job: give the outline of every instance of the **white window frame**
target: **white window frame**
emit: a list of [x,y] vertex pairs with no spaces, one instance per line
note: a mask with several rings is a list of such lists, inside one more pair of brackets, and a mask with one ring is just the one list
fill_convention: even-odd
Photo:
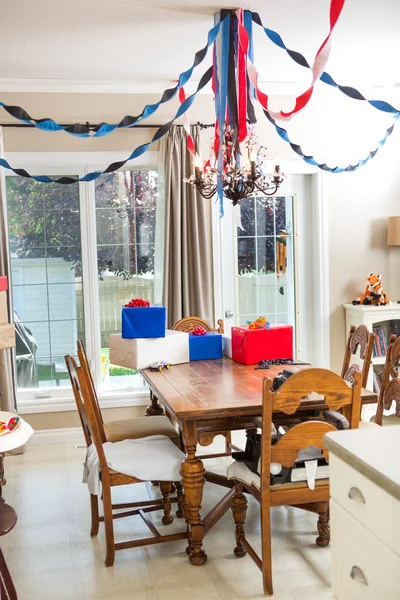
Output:
[[[94,292],[98,289],[97,272],[96,236],[95,182],[85,183],[80,181],[79,186],[81,229],[87,233],[81,238],[82,264],[88,268],[82,279],[83,285],[86,349],[96,384],[100,379],[100,356],[95,361],[96,349],[101,347],[100,336],[100,313],[99,294]],[[42,152],[34,153],[6,152],[5,157],[13,167],[22,168],[33,174],[62,175],[77,175],[81,177],[87,173],[102,170],[109,164],[126,158],[127,152]],[[17,394],[18,398],[18,409],[21,414],[75,410],[76,406],[71,387],[46,390],[19,390]],[[136,389],[99,391],[99,400],[101,408],[115,408],[131,406],[142,406],[148,403],[149,393],[144,389]],[[124,169],[158,169],[158,151],[148,151],[142,156],[127,163]],[[5,176],[14,176],[13,171],[5,171]]]
[[[282,171],[287,175],[310,175],[310,191],[309,214],[299,212],[295,206],[297,237],[301,236],[305,221],[309,219],[308,228],[310,232],[309,247],[307,253],[310,261],[307,265],[302,258],[305,254],[304,243],[300,249],[297,241],[295,250],[296,274],[296,312],[298,316],[296,326],[301,359],[304,350],[314,366],[330,368],[329,287],[329,268],[328,211],[323,187],[325,176],[317,169],[300,160],[281,160],[280,164]],[[219,202],[213,202],[214,283],[215,291],[215,322],[220,318],[225,319],[225,310],[233,305],[232,294],[232,281],[234,281],[236,269],[235,265],[236,257],[233,210],[228,201],[224,200],[225,215],[223,219],[229,221],[223,225],[219,213]],[[293,196],[295,191],[289,188],[286,192],[284,183],[278,195]],[[228,240],[222,240],[227,231],[233,231]],[[307,280],[313,283],[310,287],[306,285]],[[225,298],[228,289],[231,298]]]

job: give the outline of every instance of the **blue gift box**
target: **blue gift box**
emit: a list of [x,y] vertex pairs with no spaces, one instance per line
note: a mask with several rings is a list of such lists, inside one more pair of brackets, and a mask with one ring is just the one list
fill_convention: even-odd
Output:
[[160,305],[152,305],[149,307],[122,307],[122,339],[151,338],[164,338],[166,335],[166,308]]
[[216,332],[208,332],[204,335],[198,336],[189,333],[189,353],[190,361],[212,359],[222,359],[222,335]]

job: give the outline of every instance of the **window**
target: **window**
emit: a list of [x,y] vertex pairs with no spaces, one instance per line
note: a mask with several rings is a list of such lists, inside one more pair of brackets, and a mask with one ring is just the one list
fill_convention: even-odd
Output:
[[[154,291],[155,230],[158,193],[158,172],[147,168],[104,175],[93,183],[68,185],[42,184],[33,180],[12,176],[6,177],[12,275],[12,293],[17,335],[16,360],[19,399],[26,398],[25,392],[40,398],[46,393],[52,397],[62,397],[63,388],[70,397],[70,384],[64,361],[64,354],[76,354],[76,339],[87,339],[86,347],[99,390],[104,392],[140,389],[142,385],[138,372],[109,364],[109,333],[121,332],[121,306],[132,297],[142,297],[153,301]],[[73,175],[73,170],[59,169],[63,174]],[[75,169],[82,175],[83,169]]]
[[76,339],[84,337],[81,237],[79,197],[78,185],[65,186],[57,184],[50,186],[28,179],[12,176],[6,178],[8,207],[14,317],[16,325],[16,349],[17,383],[18,388],[54,387],[69,384],[64,361],[64,354],[75,354]]
[[141,386],[139,377],[133,377],[137,372],[109,364],[109,334],[121,332],[121,306],[133,297],[139,297],[154,301],[154,270],[156,213],[158,193],[158,173],[154,171],[124,171],[103,176],[95,181],[95,196],[97,243],[97,262],[99,277],[98,290],[99,294],[102,366],[101,378],[103,387],[110,389]]
[[241,227],[237,227],[237,275],[238,311],[237,320],[240,325],[254,320],[259,316],[266,316],[270,322],[295,324],[295,280],[293,238],[293,197],[253,197],[241,201]]

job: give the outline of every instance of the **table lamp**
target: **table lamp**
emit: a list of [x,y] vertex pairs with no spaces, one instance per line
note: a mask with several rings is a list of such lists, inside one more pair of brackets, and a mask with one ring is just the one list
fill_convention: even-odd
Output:
[[400,246],[400,216],[392,216],[388,218],[388,227],[387,246]]

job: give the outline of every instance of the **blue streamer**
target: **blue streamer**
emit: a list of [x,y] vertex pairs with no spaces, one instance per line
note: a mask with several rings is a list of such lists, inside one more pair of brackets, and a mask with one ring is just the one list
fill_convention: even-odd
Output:
[[325,163],[320,163],[312,156],[305,155],[299,145],[292,142],[287,131],[278,125],[271,115],[263,107],[263,111],[267,118],[274,126],[278,134],[284,141],[288,143],[291,147],[305,162],[326,172],[336,173],[351,172],[355,171],[364,165],[376,155],[380,147],[384,145],[394,129],[394,123],[386,130],[383,138],[379,141],[375,150],[371,151],[366,158],[360,160],[354,165],[349,165],[345,167],[330,167]]
[[[101,137],[109,134],[117,129],[130,128],[154,114],[161,104],[168,102],[175,97],[177,93],[189,80],[194,70],[204,59],[207,54],[210,47],[214,42],[218,35],[222,21],[218,21],[215,25],[208,33],[206,46],[201,50],[196,53],[192,66],[188,69],[179,75],[178,83],[175,87],[165,90],[160,100],[153,104],[146,105],[141,114],[137,117],[132,117],[126,116],[118,123],[114,124],[102,123],[94,133],[88,133],[86,125],[78,124],[63,126],[52,119],[47,118],[38,120],[32,118],[25,110],[20,107],[8,105],[0,101],[0,107],[2,107],[13,117],[23,123],[30,124],[39,129],[47,132],[62,131],[81,138],[96,137]],[[228,18],[225,16],[222,23]]]
[[[216,103],[216,112],[218,120],[220,133],[220,144],[218,156],[217,169],[220,174],[223,170],[223,133],[225,129],[225,120],[228,97],[228,60],[229,56],[230,26],[231,23],[230,12],[221,24],[221,31],[219,43],[220,53],[217,49],[216,63],[218,67],[217,72],[216,82],[218,86],[216,92],[215,105]],[[221,177],[217,177],[217,192],[220,204],[220,216],[224,216],[223,197],[223,186]]]
[[159,128],[155,133],[151,141],[139,146],[131,153],[129,157],[122,161],[110,164],[103,172],[95,172],[89,173],[80,178],[64,177],[55,179],[42,175],[37,176],[29,174],[26,170],[13,168],[5,159],[0,158],[0,166],[12,171],[17,175],[27,178],[30,178],[42,183],[58,183],[67,185],[79,182],[89,182],[99,178],[104,174],[116,171],[126,164],[128,161],[140,156],[156,141],[162,138],[168,131],[175,121],[187,111],[193,103],[197,93],[209,83],[212,75],[212,67],[210,67],[202,77],[195,92],[186,98],[186,99],[179,107],[173,119]]
[[[338,89],[349,98],[357,100],[365,101],[379,111],[391,114],[396,119],[400,117],[400,111],[387,102],[380,100],[370,100],[366,98],[356,89],[350,86],[344,86],[337,83],[335,81],[331,75],[324,71],[320,78],[322,82]],[[281,37],[278,33],[264,26],[258,13],[253,13],[250,11],[245,11],[245,20],[248,12],[248,18],[252,17],[252,20],[262,28],[267,36],[274,44],[287,52],[291,59],[302,67],[310,69],[312,68],[308,63],[305,57],[299,52],[288,49]]]

